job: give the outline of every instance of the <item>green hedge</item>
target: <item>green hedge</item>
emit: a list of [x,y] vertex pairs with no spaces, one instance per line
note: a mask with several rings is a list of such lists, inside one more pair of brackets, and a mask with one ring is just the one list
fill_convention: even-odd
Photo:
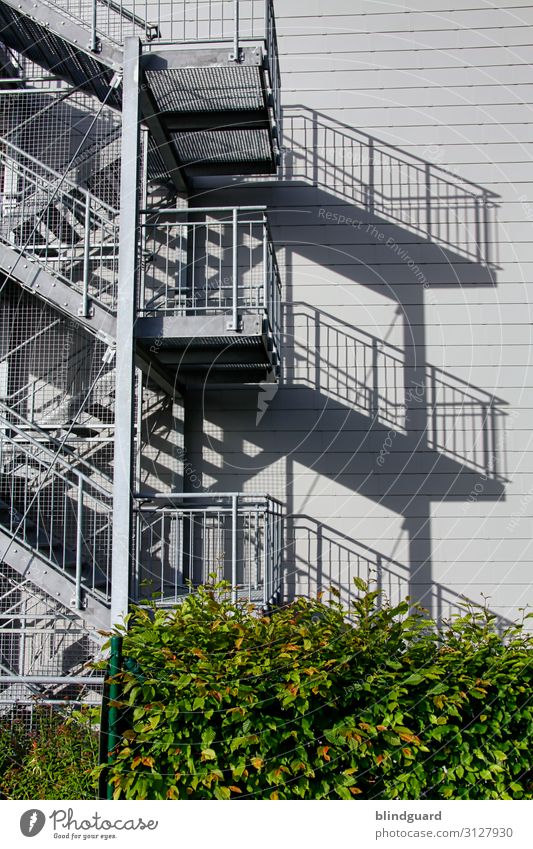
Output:
[[98,760],[98,735],[92,730],[87,714],[87,721],[79,711],[72,720],[68,720],[58,712],[52,712],[47,707],[35,707],[33,713],[33,725],[30,731],[24,721],[6,722],[0,726],[0,796],[10,799],[95,799],[94,773]]
[[248,606],[231,603],[221,587],[203,588],[171,612],[139,607],[132,612],[123,646],[128,669],[120,674],[124,720],[122,740],[109,775],[116,798],[143,799],[232,798],[289,799],[533,799],[531,756],[533,740],[532,641],[519,626],[499,636],[487,611],[471,611],[456,620],[440,635],[421,614],[409,615],[407,601],[393,609],[359,581],[360,596],[348,620],[340,605],[304,599],[260,619]]

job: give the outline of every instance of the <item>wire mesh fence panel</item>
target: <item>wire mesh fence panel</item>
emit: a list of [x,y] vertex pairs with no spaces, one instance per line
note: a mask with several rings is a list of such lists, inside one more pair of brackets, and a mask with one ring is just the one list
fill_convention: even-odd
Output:
[[136,35],[146,41],[157,40],[184,42],[233,40],[236,25],[242,38],[249,39],[265,38],[265,22],[271,3],[260,0],[205,0],[121,0],[44,0],[45,5],[49,5],[60,9],[73,19],[90,29],[94,28],[97,35],[121,44],[126,36]]
[[101,673],[92,669],[91,665],[101,654],[101,641],[95,633],[87,630],[79,617],[5,564],[0,564],[0,726],[20,724],[24,729],[32,728],[41,709],[49,716],[59,711],[69,713],[83,704],[96,705],[100,703],[102,690]]
[[[34,165],[40,176],[46,176],[46,167],[60,173],[80,187],[88,187],[97,198],[113,207],[117,207],[118,187],[116,170],[120,175],[120,148],[121,114],[92,97],[59,81],[42,81],[40,87],[31,79],[21,84],[19,88],[1,92],[0,134],[4,140],[38,161]],[[38,170],[40,162],[44,167],[42,173]]]
[[114,420],[115,374],[113,364],[106,359],[107,345],[87,333],[76,321],[67,319],[12,283],[4,285],[0,297],[0,401],[8,405],[15,413],[42,427],[72,432],[72,437],[98,435],[112,427]]
[[67,577],[72,584],[75,605],[81,610],[86,593],[105,602],[109,602],[111,587],[112,502],[112,495],[74,465],[61,443],[46,443],[39,441],[4,411],[0,410],[0,527],[14,540],[37,553],[39,559]]

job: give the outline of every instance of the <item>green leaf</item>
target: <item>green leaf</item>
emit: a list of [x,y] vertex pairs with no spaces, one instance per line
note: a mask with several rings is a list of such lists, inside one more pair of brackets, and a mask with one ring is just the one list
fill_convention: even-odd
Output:
[[421,674],[417,673],[412,673],[408,678],[403,681],[403,684],[407,685],[408,684],[412,684],[414,685],[422,683],[425,679]]

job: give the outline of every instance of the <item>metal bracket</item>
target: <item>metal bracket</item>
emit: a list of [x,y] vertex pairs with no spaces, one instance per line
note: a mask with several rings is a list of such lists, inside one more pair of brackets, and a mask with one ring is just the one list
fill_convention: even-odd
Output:
[[229,61],[233,61],[239,63],[244,61],[244,50],[240,47],[237,55],[235,52],[231,52],[228,56]]
[[236,324],[236,326],[234,321],[230,320],[226,326],[226,329],[238,332],[242,331],[242,321],[240,317],[239,316]]
[[72,597],[69,602],[69,605],[71,609],[86,610],[87,608],[87,598],[84,596],[79,603],[75,597]]
[[80,317],[85,318],[94,318],[95,311],[93,306],[90,306],[87,310],[83,307],[79,307],[77,311],[77,315]]
[[102,363],[108,364],[112,362],[116,355],[116,347],[113,345],[108,345],[108,346],[102,358]]

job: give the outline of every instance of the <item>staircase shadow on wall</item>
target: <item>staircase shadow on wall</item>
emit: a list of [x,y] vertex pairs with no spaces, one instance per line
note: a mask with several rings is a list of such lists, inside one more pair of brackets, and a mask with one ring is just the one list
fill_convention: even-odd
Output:
[[[273,421],[292,411],[312,411],[301,427],[309,435],[292,447],[290,434],[285,434],[287,530],[286,582],[289,598],[296,590],[296,573],[302,571],[291,559],[297,521],[294,487],[295,463],[306,465],[314,473],[368,498],[403,517],[403,528],[409,538],[407,576],[408,593],[434,614],[437,597],[445,590],[432,577],[431,504],[447,501],[495,502],[505,498],[505,468],[503,434],[508,410],[504,401],[445,370],[428,364],[426,334],[426,305],[434,288],[496,287],[496,195],[433,164],[300,106],[285,111],[285,134],[290,140],[282,182],[270,187],[253,186],[255,199],[274,208],[271,217],[275,242],[285,245],[286,350],[281,388],[257,427],[241,407],[242,429],[259,449],[265,450]],[[363,324],[374,308],[360,306],[361,286],[381,297],[374,302],[389,306],[390,325],[381,338],[366,331]],[[309,291],[312,302],[328,304],[327,288],[333,275],[342,279],[331,291],[343,291],[342,318],[296,301],[294,292]],[[243,483],[260,471],[261,452],[250,458],[243,446],[235,476]],[[333,432],[331,442],[321,450],[305,446],[315,430]],[[335,443],[347,434],[354,439],[349,450],[343,449],[342,467],[334,468]],[[345,321],[350,308],[363,320]],[[394,345],[387,340],[392,329],[398,340]],[[220,470],[214,467],[208,471],[216,481]],[[306,239],[310,227],[319,240]],[[286,200],[289,186],[292,190],[290,209]]]

